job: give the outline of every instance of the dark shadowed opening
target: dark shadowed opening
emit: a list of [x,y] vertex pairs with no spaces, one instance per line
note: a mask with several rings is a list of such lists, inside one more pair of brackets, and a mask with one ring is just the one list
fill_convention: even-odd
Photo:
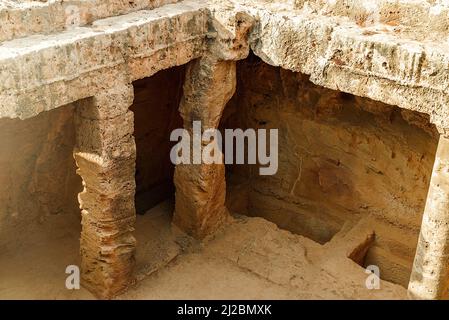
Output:
[[177,128],[182,128],[182,121],[178,109],[180,100],[182,96],[182,88],[184,80],[185,67],[181,66],[157,72],[154,76],[133,82],[135,96],[133,104],[130,109],[134,112],[134,133],[137,149],[136,172],[136,210],[138,214],[142,214],[162,201],[169,199],[174,199],[174,186],[173,182],[174,166],[170,160],[170,151],[175,142],[170,142],[170,133]]

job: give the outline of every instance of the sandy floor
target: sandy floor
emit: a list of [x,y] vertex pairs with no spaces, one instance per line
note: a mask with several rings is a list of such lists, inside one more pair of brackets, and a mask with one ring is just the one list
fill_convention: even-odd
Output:
[[[137,284],[117,299],[365,299],[406,299],[406,290],[402,287],[382,281],[380,290],[368,290],[365,285],[367,276],[365,270],[350,260],[333,243],[322,246],[308,239],[280,230],[273,224],[259,218],[235,218],[204,245],[199,243],[172,229],[170,225],[172,206],[168,202],[158,205],[143,216],[138,216],[136,231],[138,242],[136,276]],[[16,239],[0,246],[0,299],[90,299],[95,298],[84,289],[70,291],[65,288],[65,269],[68,264],[79,264],[78,250],[79,224],[78,217],[54,216],[24,234],[17,234]]]

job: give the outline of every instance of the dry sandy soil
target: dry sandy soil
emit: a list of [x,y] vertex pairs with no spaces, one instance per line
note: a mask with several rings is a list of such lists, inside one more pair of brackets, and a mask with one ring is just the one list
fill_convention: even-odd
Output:
[[[117,299],[403,299],[407,297],[403,287],[382,281],[380,290],[367,290],[365,283],[367,276],[364,269],[346,257],[341,239],[337,239],[323,246],[306,238],[278,229],[275,225],[260,218],[234,217],[215,236],[204,243],[197,243],[170,226],[172,208],[171,202],[163,202],[142,216],[138,216],[136,231],[138,241],[136,283]],[[0,246],[0,299],[95,299],[92,295],[84,289],[70,291],[65,288],[65,269],[68,264],[79,264],[78,243],[80,229],[78,217],[65,215],[55,215],[38,225],[30,226],[27,231],[15,234],[15,239]]]

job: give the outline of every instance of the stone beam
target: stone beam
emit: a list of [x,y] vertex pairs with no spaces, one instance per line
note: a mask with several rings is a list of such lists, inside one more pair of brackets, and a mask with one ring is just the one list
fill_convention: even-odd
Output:
[[[449,52],[445,32],[447,19],[439,18],[447,15],[447,6],[438,6],[439,15],[432,14],[431,5],[428,1],[400,2],[394,2],[394,12],[401,12],[392,25],[382,23],[363,25],[355,18],[362,16],[360,9],[363,5],[362,1],[275,1],[270,3],[266,1],[231,1],[234,5],[215,0],[219,7],[218,12],[229,10],[246,13],[256,19],[255,26],[250,32],[248,41],[252,51],[266,63],[281,68],[309,75],[312,82],[323,87],[348,93],[430,115],[430,121],[437,126],[441,134],[449,137],[449,119],[448,70]],[[389,12],[383,4],[391,1],[374,1],[384,14]],[[354,15],[352,20],[345,16],[344,12]],[[417,25],[416,18],[424,23]],[[420,8],[419,2],[427,8]]]
[[207,29],[208,14],[203,1],[187,0],[174,4],[169,4],[153,10],[146,10],[94,21],[91,25],[76,28],[53,34],[42,34],[0,43],[0,118],[16,118],[25,119],[33,117],[40,113],[86,98],[94,96],[103,89],[103,85],[121,76],[123,82],[129,83],[142,78],[149,77],[161,70],[185,64],[203,54]]
[[413,298],[424,299],[436,299],[447,298],[449,285],[449,139],[441,136],[439,142],[428,194],[415,258],[408,289],[410,294]]
[[179,2],[181,0],[136,0],[132,1],[110,0],[55,0],[51,1],[18,1],[20,2],[9,1],[5,6],[5,2],[0,2],[0,21],[2,21],[2,27],[0,30],[0,41],[8,40],[40,33],[50,33],[67,29],[72,27],[88,25],[97,20],[105,18],[124,14],[144,9],[153,9],[161,6],[167,4]]
[[133,236],[135,217],[134,197],[135,189],[135,169],[136,149],[133,135],[133,113],[127,109],[133,103],[133,85],[119,84],[111,88],[106,88],[95,96],[78,103],[75,121],[77,133],[77,138],[74,155],[78,168],[77,173],[82,177],[84,189],[78,196],[82,212],[81,255],[81,273],[83,286],[101,298],[110,298],[126,289],[131,280],[134,263],[134,255],[136,242]]
[[[226,189],[224,164],[181,164],[176,166],[174,180],[176,188],[176,201],[174,218],[173,222],[184,231],[197,239],[201,239],[212,233],[226,218],[228,214],[225,204]],[[180,104],[180,112],[184,122],[184,127],[192,134],[193,121],[201,121],[202,131],[218,127],[224,107],[235,92],[236,82],[236,65],[234,61],[218,61],[206,56],[189,63],[186,73],[186,81],[184,85],[184,95]]]

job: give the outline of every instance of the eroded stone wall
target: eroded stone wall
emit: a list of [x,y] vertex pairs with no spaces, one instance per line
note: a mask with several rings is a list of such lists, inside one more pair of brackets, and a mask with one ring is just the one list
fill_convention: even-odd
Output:
[[255,166],[228,166],[228,183],[235,184],[228,194],[228,203],[231,210],[265,218],[276,223],[281,227],[306,236],[321,243],[329,241],[344,225],[368,217],[375,226],[376,239],[366,258],[365,264],[377,264],[381,269],[381,277],[406,286],[409,279],[437,144],[437,132],[425,116],[366,99],[319,87],[311,83],[306,76],[266,65],[257,58],[252,57],[238,64],[238,86],[236,94],[225,110],[222,128],[279,128],[279,170],[275,176],[259,176]]
[[43,113],[33,118],[25,120],[13,119],[0,119],[0,126],[0,233],[0,244],[4,244],[8,241],[14,241],[15,237],[20,235],[21,230],[25,230],[31,225],[44,222],[46,216],[54,214],[72,214],[79,215],[79,207],[76,194],[82,189],[81,180],[76,174],[75,162],[73,158],[73,149],[75,142],[75,131],[73,121],[74,105],[67,105],[57,109]]

